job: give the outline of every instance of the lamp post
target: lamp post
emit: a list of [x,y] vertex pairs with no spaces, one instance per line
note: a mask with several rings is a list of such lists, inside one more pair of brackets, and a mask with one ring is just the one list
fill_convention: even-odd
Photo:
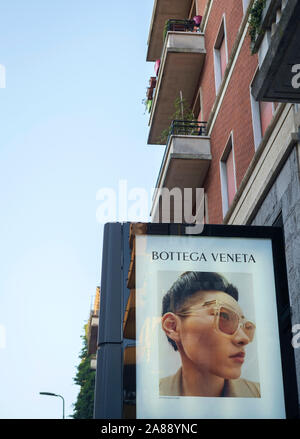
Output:
[[62,399],[63,403],[63,420],[65,417],[65,402],[63,396],[61,395],[49,392],[40,392],[39,391],[40,395],[44,395],[51,396],[60,397]]

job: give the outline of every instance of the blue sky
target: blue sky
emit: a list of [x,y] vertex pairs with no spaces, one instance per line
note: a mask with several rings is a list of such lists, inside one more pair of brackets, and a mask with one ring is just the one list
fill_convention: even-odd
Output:
[[153,73],[153,64],[146,62],[147,39],[154,0],[139,0],[106,2],[98,0],[10,0],[0,5],[0,62],[6,69],[6,89],[0,89],[0,190],[1,198],[0,233],[0,362],[0,418],[60,418],[62,412],[60,399],[40,396],[40,390],[63,394],[66,401],[66,416],[71,415],[79,388],[73,383],[82,343],[80,339],[100,277],[103,226],[96,221],[96,212],[100,202],[96,200],[96,193],[104,187],[117,189],[120,180],[127,180],[128,189],[141,186],[149,192],[155,184],[163,153],[163,146],[147,146],[148,120],[142,104],[149,78]]

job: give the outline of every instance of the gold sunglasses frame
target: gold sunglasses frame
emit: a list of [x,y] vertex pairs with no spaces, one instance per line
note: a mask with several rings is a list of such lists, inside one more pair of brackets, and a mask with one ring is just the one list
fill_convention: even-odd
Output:
[[[239,315],[234,308],[227,304],[216,299],[215,300],[207,301],[202,304],[201,307],[209,306],[213,305],[214,313],[214,326],[215,330],[223,335],[231,338],[235,336],[240,328],[242,328],[245,334],[249,340],[249,342],[252,342],[255,334],[256,329],[256,325],[252,322],[244,317]],[[239,320],[237,328],[233,334],[228,334],[220,329],[219,323],[220,317],[220,308],[222,307],[226,308],[233,312],[237,315]],[[182,317],[191,316],[196,316],[200,315],[196,312],[190,311],[183,311],[175,313],[175,314]],[[249,323],[254,326],[253,335],[251,339],[245,330],[245,324]]]

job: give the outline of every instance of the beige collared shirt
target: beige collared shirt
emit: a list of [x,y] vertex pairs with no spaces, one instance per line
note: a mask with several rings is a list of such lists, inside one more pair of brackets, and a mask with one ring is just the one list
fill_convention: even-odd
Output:
[[[260,384],[240,378],[235,380],[225,380],[225,382],[222,397],[253,397],[260,398],[260,389],[259,385]],[[176,373],[176,374],[160,379],[159,394],[162,396],[183,396],[182,385],[182,369],[180,368]]]

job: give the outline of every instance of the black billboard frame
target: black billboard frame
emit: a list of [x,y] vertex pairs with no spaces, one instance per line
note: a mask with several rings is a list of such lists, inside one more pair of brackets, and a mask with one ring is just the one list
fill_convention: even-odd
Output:
[[[126,304],[129,297],[129,291],[126,285],[131,252],[129,246],[129,233],[130,223],[107,223],[104,229],[101,288],[100,317],[98,340],[97,365],[95,392],[95,398],[94,419],[122,419],[123,393],[123,353],[128,341],[122,337],[123,320]],[[147,228],[146,235],[200,236],[267,239],[271,240],[274,266],[274,274],[282,369],[286,415],[286,419],[299,419],[299,413],[295,358],[294,349],[291,343],[292,334],[291,329],[291,317],[286,264],[283,229],[281,227],[267,226],[204,225],[203,231],[198,234],[190,234],[191,225],[182,224],[145,223]],[[281,295],[282,290],[285,295],[284,301]]]

